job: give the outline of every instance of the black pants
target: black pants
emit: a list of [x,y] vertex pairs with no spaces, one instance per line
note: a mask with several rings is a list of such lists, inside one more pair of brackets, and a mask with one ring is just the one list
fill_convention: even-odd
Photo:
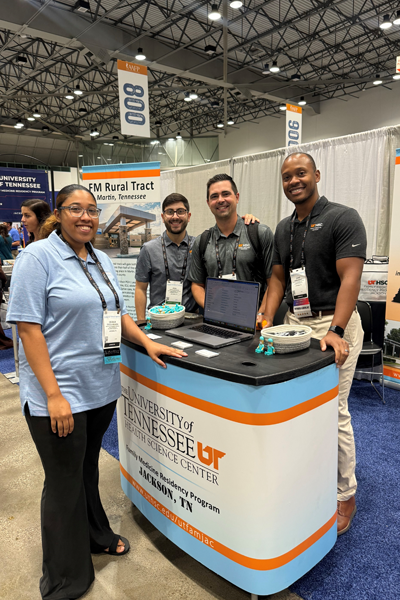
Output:
[[111,421],[116,405],[115,401],[106,406],[88,411],[74,414],[74,431],[66,437],[60,437],[52,432],[49,417],[35,417],[30,415],[28,405],[25,405],[25,415],[33,439],[41,459],[45,474],[45,478],[41,502],[41,523],[43,554],[43,573],[40,583],[40,591],[44,600],[57,600],[76,599],[83,595],[94,580],[94,571],[90,552],[97,552],[110,546],[114,536],[102,505],[98,489],[99,475],[98,462],[102,439]]

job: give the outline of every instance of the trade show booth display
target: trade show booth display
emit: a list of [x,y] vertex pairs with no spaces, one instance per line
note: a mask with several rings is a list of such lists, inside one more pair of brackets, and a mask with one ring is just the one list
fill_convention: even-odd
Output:
[[[210,359],[197,353],[201,347],[195,344],[187,349],[188,357],[180,359],[168,357],[166,370],[155,364],[141,348],[123,339],[121,374],[123,395],[118,404],[118,420],[121,484],[125,493],[146,517],[169,539],[198,561],[239,587],[255,595],[271,594],[286,588],[308,571],[328,553],[336,542],[338,377],[333,351],[321,352],[318,341],[312,340],[309,348],[292,354],[265,356],[254,353],[260,339],[256,336],[249,341],[222,348]],[[160,343],[168,344],[173,339],[158,330]]]

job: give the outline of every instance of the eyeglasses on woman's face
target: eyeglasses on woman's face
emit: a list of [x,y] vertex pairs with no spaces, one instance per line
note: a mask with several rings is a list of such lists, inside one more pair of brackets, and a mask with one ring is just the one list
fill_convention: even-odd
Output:
[[62,206],[58,208],[59,211],[64,210],[68,210],[70,215],[73,217],[78,218],[82,217],[85,211],[90,218],[94,219],[98,218],[101,213],[101,209],[94,207],[90,207],[86,209],[79,206]]

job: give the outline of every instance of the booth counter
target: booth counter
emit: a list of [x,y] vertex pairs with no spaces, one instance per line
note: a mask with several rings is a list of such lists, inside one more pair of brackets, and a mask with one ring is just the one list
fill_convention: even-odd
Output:
[[[188,357],[180,359],[168,358],[166,370],[155,364],[139,346],[123,340],[121,370],[122,396],[118,404],[118,418],[121,482],[125,493],[145,516],[169,539],[198,561],[239,587],[255,595],[271,594],[286,588],[308,571],[328,553],[336,542],[338,374],[332,351],[321,352],[317,341],[312,339],[310,349],[286,355],[265,356],[255,354],[258,339],[218,349],[219,355],[209,360],[194,353],[202,347],[195,345],[187,350]],[[169,344],[175,340],[156,330],[161,336],[160,343]]]

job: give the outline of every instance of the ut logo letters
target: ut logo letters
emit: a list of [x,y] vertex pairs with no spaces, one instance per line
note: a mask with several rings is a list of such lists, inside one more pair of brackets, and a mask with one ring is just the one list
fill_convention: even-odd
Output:
[[219,469],[219,459],[227,454],[209,446],[202,447],[204,446],[201,442],[197,442],[197,447],[198,457],[201,462],[209,467],[213,463],[213,468],[217,470]]

